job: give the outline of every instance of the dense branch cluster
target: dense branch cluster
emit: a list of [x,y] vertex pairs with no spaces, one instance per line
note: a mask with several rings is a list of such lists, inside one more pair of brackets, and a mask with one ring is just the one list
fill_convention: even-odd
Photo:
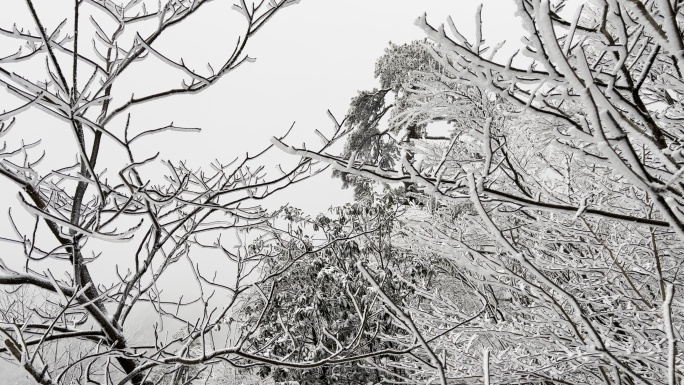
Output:
[[[380,86],[353,97],[348,116],[340,122],[331,115],[333,134],[316,131],[324,144],[318,149],[293,146],[284,135],[260,152],[195,170],[186,163],[142,154],[138,144],[174,131],[199,131],[175,125],[145,127],[135,115],[165,97],[202,92],[251,59],[246,53],[247,41],[293,0],[236,3],[234,7],[247,26],[223,60],[199,70],[161,48],[160,39],[178,29],[211,0],[161,2],[75,0],[66,20],[48,28],[40,8],[25,0],[32,26],[0,27],[2,43],[17,49],[0,58],[0,83],[11,106],[0,114],[0,132],[9,143],[0,154],[0,175],[17,190],[20,212],[8,211],[7,252],[0,257],[0,356],[18,365],[38,383],[159,384],[225,383],[228,372],[307,384],[682,384],[684,376],[682,348],[682,248],[684,244],[683,3],[671,0],[597,0],[590,3],[541,0],[515,0],[525,33],[521,50],[500,60],[503,44],[485,45],[481,6],[477,11],[474,38],[468,38],[452,20],[437,27],[422,16],[416,22],[428,39],[403,45],[391,44],[374,68]],[[259,204],[274,193],[330,167],[356,190],[355,201],[314,217],[290,206],[269,213]],[[135,95],[121,79],[134,67],[149,62],[178,73],[177,86]],[[47,130],[63,130],[71,140],[68,144],[25,139],[33,135],[21,119],[39,113],[46,119],[38,138],[49,138]],[[294,165],[272,171],[268,156],[274,147],[294,156]],[[156,320],[135,324],[140,311],[153,313]],[[334,143],[347,139],[341,154],[330,153]],[[183,294],[172,295],[180,275]],[[431,131],[448,126],[447,134]]]
[[446,120],[453,126],[449,144],[420,137],[396,139],[401,151],[394,168],[357,155],[339,156],[297,148],[275,140],[283,151],[325,162],[342,172],[390,185],[397,182],[413,183],[427,206],[414,206],[403,218],[401,230],[393,237],[395,246],[430,262],[431,277],[413,282],[416,292],[400,302],[384,296],[378,283],[385,269],[377,264],[358,265],[369,283],[376,288],[396,323],[406,332],[392,337],[399,346],[421,346],[419,355],[407,356],[385,376],[387,382],[495,383],[630,384],[677,384],[683,378],[681,348],[681,255],[684,225],[681,138],[684,131],[682,124],[682,5],[672,1],[604,0],[581,5],[574,11],[564,9],[565,1],[519,0],[517,14],[525,29],[524,47],[510,58],[496,60],[501,45],[485,46],[480,7],[475,39],[467,39],[450,18],[446,26],[435,27],[422,16],[416,22],[433,42],[421,45],[440,66],[434,71],[421,70],[403,88],[410,96],[410,106],[389,120],[397,129]]

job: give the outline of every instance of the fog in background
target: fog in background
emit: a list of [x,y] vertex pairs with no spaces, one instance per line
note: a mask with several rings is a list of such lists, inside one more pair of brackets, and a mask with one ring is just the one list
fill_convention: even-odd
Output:
[[[281,136],[295,123],[287,142],[314,148],[321,143],[313,131],[331,134],[334,128],[326,112],[330,110],[339,121],[344,118],[351,98],[360,90],[369,90],[379,85],[373,74],[376,60],[391,41],[399,44],[424,39],[424,34],[413,21],[424,12],[432,23],[443,23],[450,14],[463,36],[474,37],[476,7],[483,2],[484,35],[489,45],[508,40],[500,55],[511,55],[520,36],[519,23],[514,17],[515,5],[505,0],[465,1],[433,0],[304,0],[276,15],[251,41],[245,52],[256,62],[245,64],[222,79],[220,83],[199,94],[168,98],[132,109],[131,122],[140,131],[169,124],[202,128],[202,133],[167,133],[141,141],[139,157],[160,152],[160,159],[186,160],[191,168],[207,167],[215,158],[225,164],[248,152],[255,153],[267,146],[272,136]],[[182,57],[189,66],[203,70],[207,61],[229,55],[238,36],[243,32],[244,18],[230,9],[231,1],[215,1],[155,43],[156,48],[174,58]],[[352,200],[352,190],[341,190],[341,181],[331,178],[329,170],[320,175],[285,189],[264,203],[271,210],[288,203],[313,215]],[[49,138],[40,145],[47,151],[46,161],[73,158],[77,153],[71,131],[43,113],[22,114],[7,140]],[[159,66],[134,64],[124,82],[132,89],[115,91],[114,96],[135,92],[141,95],[180,79],[178,74]],[[98,244],[91,239],[90,246],[105,252],[90,268],[96,282],[111,281],[120,256],[130,252],[128,244]],[[35,27],[25,3],[18,0],[4,0],[0,8],[0,27]],[[34,2],[49,31],[71,13],[72,1],[43,0]],[[11,206],[18,223],[32,227],[34,220],[17,205],[17,188],[4,178],[0,194],[0,210],[5,213]],[[164,292],[171,297],[188,296],[194,282],[184,283],[188,267],[178,264],[166,273]],[[190,255],[200,263],[203,273],[231,274],[230,266],[222,265],[221,260],[195,253]],[[139,329],[156,321],[153,313],[139,308],[137,313],[129,322],[127,332],[131,338],[142,334]],[[299,160],[272,149],[268,154],[268,171],[275,173],[277,163],[292,164]],[[16,383],[24,374],[0,361],[0,372],[7,384]],[[102,164],[119,162],[118,150],[105,144]],[[9,100],[4,90],[0,90],[0,111],[12,109],[18,102]],[[4,234],[12,231],[7,216],[3,215],[0,226]],[[13,246],[6,246],[3,259],[11,265]],[[0,38],[0,56],[11,54],[4,49]],[[125,115],[114,121],[123,127]],[[59,271],[58,262],[51,262],[53,271]],[[149,169],[148,177],[157,170]],[[336,147],[342,149],[342,140]]]

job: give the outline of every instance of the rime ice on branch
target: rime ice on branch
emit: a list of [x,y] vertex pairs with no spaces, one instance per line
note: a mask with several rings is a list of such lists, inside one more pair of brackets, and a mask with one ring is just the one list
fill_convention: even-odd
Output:
[[[684,378],[681,348],[682,305],[680,272],[684,234],[684,150],[683,9],[677,1],[602,0],[583,3],[573,12],[562,2],[516,0],[525,31],[524,47],[510,58],[498,58],[499,45],[486,47],[482,31],[487,10],[478,9],[474,40],[451,21],[437,27],[422,15],[416,23],[432,42],[422,46],[439,65],[438,70],[420,71],[402,87],[411,91],[410,107],[404,110],[397,125],[420,118],[422,122],[447,121],[453,126],[449,144],[419,137],[399,144],[404,150],[392,159],[402,167],[394,168],[368,161],[351,163],[348,158],[277,143],[286,152],[327,163],[348,174],[387,183],[415,183],[419,198],[434,204],[411,208],[392,245],[431,261],[434,277],[424,282],[401,277],[415,286],[419,296],[394,303],[416,326],[407,323],[404,344],[426,341],[421,354],[408,355],[385,372],[387,381],[433,380],[481,383],[484,378],[492,383],[625,384],[675,384]],[[381,274],[382,266],[368,264],[369,274]]]

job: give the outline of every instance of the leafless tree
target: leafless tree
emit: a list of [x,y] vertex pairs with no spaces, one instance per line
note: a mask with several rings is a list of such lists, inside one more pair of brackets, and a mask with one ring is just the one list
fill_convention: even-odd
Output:
[[[21,210],[8,211],[8,234],[1,239],[9,245],[0,262],[0,285],[23,292],[29,289],[51,304],[47,307],[17,304],[18,297],[3,302],[2,354],[22,367],[40,384],[60,384],[72,379],[80,383],[139,385],[154,381],[153,370],[162,370],[172,377],[188,366],[200,366],[196,373],[219,361],[239,367],[282,363],[258,354],[248,342],[261,319],[230,332],[230,345],[218,342],[219,329],[231,326],[230,316],[245,295],[264,294],[259,263],[285,251],[311,252],[299,233],[277,229],[274,219],[279,213],[268,213],[257,204],[266,197],[323,169],[313,159],[304,159],[289,168],[266,173],[268,147],[255,154],[240,156],[228,163],[217,161],[208,169],[193,170],[185,163],[141,155],[139,143],[170,131],[198,131],[172,124],[154,128],[135,123],[136,111],[154,111],[152,103],[167,97],[196,94],[209,88],[251,58],[245,52],[247,44],[268,21],[295,0],[240,1],[232,7],[245,19],[244,33],[238,37],[203,42],[224,57],[220,63],[210,62],[203,71],[189,66],[177,52],[163,52],[156,43],[171,30],[181,27],[212,0],[150,1],[75,0],[69,3],[67,18],[53,26],[43,20],[54,18],[31,0],[26,0],[24,9],[32,22],[27,25],[0,26],[1,46],[17,49],[0,60],[0,84],[5,92],[0,127],[9,144],[1,150],[0,167],[4,190],[16,189]],[[148,94],[133,94],[122,79],[140,63],[178,72],[177,87],[147,90]],[[55,367],[45,352],[48,347],[80,340],[80,349],[68,349],[68,359]],[[71,140],[26,140],[30,126],[40,126],[39,137],[49,138],[56,129]],[[212,276],[198,261],[198,256],[219,260],[218,271]],[[169,336],[163,323],[182,326],[186,332]],[[184,285],[184,294],[176,297],[163,292],[172,286]],[[136,320],[141,309],[152,309],[152,320]],[[326,362],[306,362],[299,365],[319,366]],[[19,305],[21,313],[12,314]]]

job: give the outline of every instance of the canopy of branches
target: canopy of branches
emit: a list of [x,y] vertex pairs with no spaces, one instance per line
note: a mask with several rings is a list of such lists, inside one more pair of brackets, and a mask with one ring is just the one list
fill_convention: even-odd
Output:
[[[477,8],[474,40],[449,18],[442,26],[422,15],[416,22],[426,40],[390,45],[376,63],[377,88],[358,92],[343,120],[330,115],[334,132],[315,130],[324,142],[318,147],[293,145],[285,135],[264,144],[263,151],[194,171],[183,162],[142,156],[132,144],[141,138],[190,128],[135,126],[130,114],[163,97],[202,92],[247,61],[247,41],[294,1],[239,2],[234,6],[247,28],[221,62],[201,71],[158,49],[157,39],[210,1],[196,0],[149,4],[145,1],[77,0],[69,18],[52,30],[44,27],[40,12],[27,0],[33,26],[0,29],[0,35],[22,48],[0,60],[0,83],[15,104],[0,115],[1,132],[10,138],[0,157],[0,177],[19,194],[20,212],[8,211],[7,254],[0,256],[0,311],[1,355],[39,384],[136,384],[247,383],[261,380],[284,384],[684,384],[683,324],[684,168],[684,3],[670,0],[515,1],[526,34],[522,48],[511,56],[500,55],[502,44],[485,44],[482,27],[489,11]],[[259,205],[271,195],[329,167],[356,191],[355,201],[318,215],[287,206],[269,213]],[[174,87],[141,95],[121,91],[120,78],[130,67],[152,59],[183,74]],[[14,123],[39,110],[70,133],[71,146],[25,142]],[[268,154],[290,154],[294,164],[267,172]],[[42,163],[40,150],[71,151],[69,160]],[[135,323],[143,308],[154,315],[154,321]],[[180,285],[182,276],[183,295],[173,297],[167,289]],[[337,141],[346,142],[340,153],[332,152]],[[82,44],[84,34],[93,38],[91,45]],[[109,265],[108,275],[94,270]]]

